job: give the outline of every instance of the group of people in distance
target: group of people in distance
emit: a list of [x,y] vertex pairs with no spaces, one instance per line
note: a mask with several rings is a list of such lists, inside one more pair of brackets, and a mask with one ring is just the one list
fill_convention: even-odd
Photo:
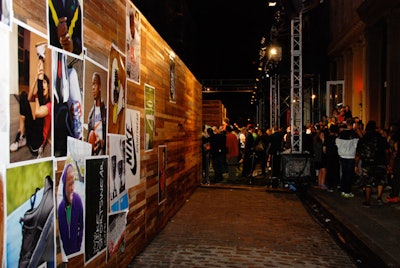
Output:
[[[368,208],[371,204],[371,195],[373,188],[377,187],[377,197],[376,204],[393,203],[399,202],[400,174],[400,155],[398,151],[400,135],[400,121],[391,124],[389,129],[378,128],[376,121],[371,120],[364,126],[363,122],[357,117],[353,117],[349,105],[341,109],[339,113],[334,112],[332,117],[323,116],[320,122],[313,124],[307,122],[302,136],[303,152],[312,155],[316,175],[315,186],[322,190],[330,192],[340,191],[342,198],[350,198],[354,197],[352,190],[355,185],[361,185],[365,198],[363,205]],[[246,177],[252,176],[256,163],[261,165],[261,175],[266,176],[271,168],[271,177],[280,177],[280,168],[279,154],[290,153],[291,147],[291,135],[296,134],[296,128],[293,132],[288,127],[285,134],[282,128],[274,128],[264,131],[255,127],[251,124],[241,128],[236,125],[229,125],[229,119],[224,119],[223,124],[219,127],[214,126],[210,127],[204,126],[203,133],[203,156],[209,153],[212,166],[215,175],[214,182],[219,182],[223,180],[223,173],[229,173],[228,180],[233,181],[237,179],[236,173],[241,171],[241,176]],[[383,201],[383,190],[388,184],[390,188],[390,194]],[[209,168],[209,163],[203,160],[203,172]]]

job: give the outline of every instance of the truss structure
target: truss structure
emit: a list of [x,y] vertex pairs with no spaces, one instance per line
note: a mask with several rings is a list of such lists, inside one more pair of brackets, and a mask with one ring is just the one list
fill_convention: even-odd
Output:
[[290,121],[291,130],[292,136],[291,134],[292,153],[302,153],[302,133],[303,123],[302,117],[303,107],[302,84],[302,17],[301,12],[291,20],[291,89],[290,95],[291,105],[291,123]]

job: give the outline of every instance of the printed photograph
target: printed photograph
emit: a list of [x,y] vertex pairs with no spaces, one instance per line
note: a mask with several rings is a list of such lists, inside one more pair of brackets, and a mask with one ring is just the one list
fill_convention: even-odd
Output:
[[127,221],[127,217],[128,211],[124,211],[120,212],[112,213],[108,215],[108,224],[107,247],[107,261],[116,253],[121,250],[125,247],[125,236]]
[[54,156],[59,157],[66,156],[67,150],[67,137],[71,137],[82,141],[83,135],[83,86],[84,64],[83,60],[55,51],[52,52],[52,84],[54,101],[53,125],[54,123]]
[[49,45],[61,51],[74,54],[78,56],[82,54],[83,46],[83,14],[82,10],[83,6],[83,0],[47,0],[48,11],[47,12],[47,26],[49,38]]
[[85,265],[98,256],[106,249],[107,233],[107,210],[108,206],[107,197],[108,190],[107,188],[108,182],[107,178],[108,172],[108,156],[94,156],[86,159],[85,176],[85,192],[86,200],[85,209],[86,207],[85,220]]
[[125,58],[115,45],[112,45],[110,53],[109,61],[109,65],[108,86],[109,90],[108,99],[109,97],[108,106],[108,133],[119,134],[124,134],[125,120],[126,84]]
[[85,191],[84,182],[79,179],[79,169],[74,161],[67,158],[62,173],[58,186],[57,197],[57,214],[59,245],[57,248],[61,250],[62,261],[67,263],[68,259],[83,253],[84,223],[84,217]]
[[6,201],[7,205],[6,218],[6,245],[7,257],[6,259],[7,267],[38,267],[42,265],[49,267],[54,267],[55,257],[55,250],[54,237],[55,233],[54,222],[54,206],[55,202],[54,197],[54,182],[53,161],[38,161],[36,163],[13,167],[8,168],[6,172]]
[[153,150],[153,146],[155,127],[155,88],[147,84],[144,85],[145,105],[145,151],[149,151]]
[[140,60],[141,52],[140,54],[141,46],[141,36],[140,27],[141,29],[140,20],[140,13],[133,4],[129,1],[127,1],[127,7],[126,30],[126,69],[127,79],[128,79],[140,85]]
[[89,58],[85,57],[85,82],[84,86],[85,90],[84,99],[84,132],[83,134],[84,140],[92,145],[92,155],[105,155],[106,153],[107,143],[106,141],[107,133],[107,76],[108,78],[107,70]]
[[166,199],[166,179],[167,159],[167,149],[166,145],[160,145],[158,148],[158,200],[159,204],[165,201]]
[[109,188],[110,211],[115,212],[123,210],[128,209],[129,205],[129,200],[127,188],[126,178],[125,157],[126,153],[125,152],[127,147],[125,135],[109,134]]
[[18,75],[10,79],[17,79],[18,88],[14,93],[12,88],[10,94],[10,114],[15,116],[10,116],[10,163],[41,158],[50,157],[52,152],[51,143],[52,139],[51,134],[52,108],[51,95],[52,97],[51,69],[52,63],[51,50],[48,48],[46,39],[21,26],[17,25],[17,33],[11,33],[17,35],[18,45],[16,46],[18,58],[16,60],[18,68]]
[[140,111],[132,109],[127,109],[126,118],[126,138],[125,146],[126,148],[125,153],[126,177],[126,183],[128,189],[137,185],[140,183],[140,144],[141,140],[140,116]]

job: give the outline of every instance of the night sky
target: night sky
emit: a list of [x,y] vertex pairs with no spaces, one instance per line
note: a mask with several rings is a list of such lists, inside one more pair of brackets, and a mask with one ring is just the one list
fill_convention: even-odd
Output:
[[[224,0],[132,0],[134,4],[175,52],[184,62],[200,82],[205,79],[255,79],[257,75],[257,69],[261,38],[266,37],[269,43],[271,26],[275,21],[274,16],[276,9],[268,6],[268,0],[253,0],[241,2]],[[221,99],[228,111],[228,115],[235,121],[241,120],[254,114],[255,106],[250,104],[251,94],[227,94],[203,94],[204,99]],[[290,32],[290,27],[286,26],[286,30],[281,37],[283,48],[283,61],[279,65],[288,65],[290,57]],[[315,54],[321,46],[321,34],[318,29],[308,29],[320,38],[318,42],[311,41],[307,48]],[[320,71],[322,67],[312,63],[316,71]],[[303,34],[305,41],[307,43],[307,35]],[[304,69],[308,63],[303,60]],[[291,73],[288,66],[286,73]],[[305,27],[313,27],[312,23]],[[317,60],[322,57],[312,57]]]

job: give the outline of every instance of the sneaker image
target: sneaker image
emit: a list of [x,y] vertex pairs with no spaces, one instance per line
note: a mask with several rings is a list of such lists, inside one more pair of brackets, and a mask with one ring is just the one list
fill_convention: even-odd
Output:
[[25,212],[24,216],[20,220],[22,227],[22,243],[19,262],[19,267],[36,267],[46,261],[54,260],[54,230],[53,215],[54,211],[53,182],[49,175],[45,179],[45,185],[42,199],[36,208],[34,208],[36,199],[36,195],[39,190],[38,187],[30,199],[31,205],[31,209]]
[[26,145],[27,144],[26,137],[25,135],[21,135],[21,134],[22,133],[18,132],[16,137],[15,142],[10,145],[10,151],[13,152],[17,151],[20,148]]

